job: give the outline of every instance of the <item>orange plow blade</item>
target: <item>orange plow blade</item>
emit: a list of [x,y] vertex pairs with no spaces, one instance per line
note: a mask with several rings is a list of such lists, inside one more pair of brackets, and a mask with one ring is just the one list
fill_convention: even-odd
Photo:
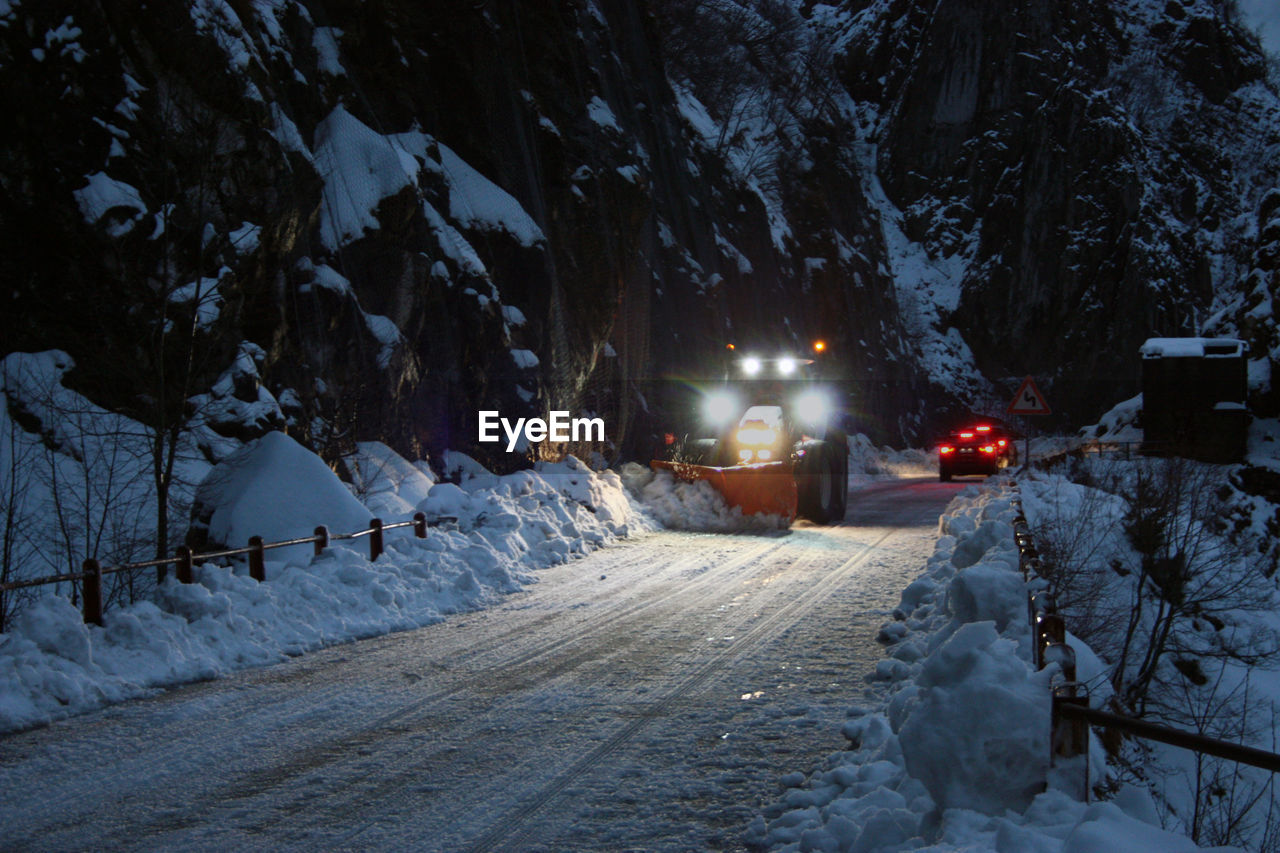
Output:
[[729,506],[740,508],[744,515],[772,514],[781,516],[790,521],[796,517],[798,496],[791,462],[782,461],[723,467],[718,467],[654,460],[649,464],[653,470],[669,470],[678,479],[688,482],[705,479],[722,495]]

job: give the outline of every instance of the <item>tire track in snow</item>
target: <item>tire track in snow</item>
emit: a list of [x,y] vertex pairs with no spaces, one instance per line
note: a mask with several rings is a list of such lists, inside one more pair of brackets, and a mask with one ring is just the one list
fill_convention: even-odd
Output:
[[[327,767],[365,764],[365,768],[339,772],[336,788],[322,792],[305,792],[307,808],[329,801],[338,814],[346,804],[358,808],[373,798],[398,799],[410,790],[425,756],[394,756],[393,763],[368,762],[369,751],[408,733],[421,734],[420,723],[430,709],[475,686],[477,678],[484,678],[494,696],[480,711],[498,710],[516,699],[515,692],[534,675],[545,675],[538,662],[596,637],[613,644],[618,636],[631,636],[633,624],[651,621],[655,610],[705,594],[723,583],[725,574],[770,564],[769,556],[787,548],[788,537],[770,538],[736,553],[730,545],[711,555],[700,549],[664,565],[658,577],[647,578],[641,593],[657,589],[661,593],[637,599],[625,577],[618,578],[619,598],[611,600],[603,609],[585,611],[581,624],[521,650],[518,639],[528,631],[528,624],[516,625],[474,646],[467,642],[465,656],[479,665],[453,675],[453,683],[367,721],[354,729],[343,729],[317,743],[296,750],[282,762],[240,775],[231,785],[208,793],[205,808],[235,807],[284,788],[288,795],[303,796],[287,788],[299,779]],[[556,661],[552,673],[564,671],[599,657],[599,650],[592,645],[576,654]],[[628,567],[652,567],[653,554],[645,551],[612,567],[611,574],[617,576]],[[141,829],[149,836],[179,829],[166,817]],[[563,610],[534,618],[534,624],[565,619]],[[408,758],[416,758],[411,767],[398,771],[395,765]],[[448,754],[446,749],[425,755],[428,762]],[[280,820],[292,820],[292,809],[285,808]],[[715,563],[724,551],[732,554],[724,563]],[[368,823],[356,827],[347,837],[357,836]],[[495,651],[502,653],[487,661],[480,658]],[[483,611],[465,617],[482,618],[490,615]]]
[[[723,600],[723,588],[728,580],[743,584],[776,573],[777,562],[767,557],[781,550],[788,540],[778,546],[756,547],[702,573],[662,596],[640,603],[592,631],[581,631],[575,640],[598,638],[598,644],[588,646],[573,655],[553,661],[550,667],[538,665],[538,661],[571,644],[558,641],[544,644],[545,654],[527,656],[526,667],[495,668],[501,675],[482,684],[480,692],[492,699],[466,710],[473,717],[492,716],[523,700],[523,692],[532,685],[546,683],[586,663],[597,663],[625,652],[645,641],[641,628],[664,623],[667,617],[697,610],[702,601],[717,603]],[[324,798],[338,811],[346,804],[354,808],[374,799],[386,810],[416,795],[424,769],[452,758],[458,748],[451,743],[429,752],[404,755],[392,764],[381,763],[356,777],[349,777],[342,789],[328,792]],[[822,556],[820,552],[808,551],[792,559],[784,552],[789,570],[802,571]],[[753,608],[764,607],[786,591],[766,580],[760,583],[764,599],[753,603]],[[377,818],[359,823],[342,834],[339,843],[348,844],[372,826]],[[424,736],[422,727],[398,731],[389,726],[369,734]],[[752,618],[752,613],[742,612],[728,630],[738,630],[738,624]],[[359,743],[346,741],[339,745],[346,757]],[[676,603],[666,614],[653,614],[656,607]],[[468,722],[451,722],[448,729],[466,729]],[[750,569],[750,577],[734,576],[742,568]],[[470,682],[462,687],[475,688]]]
[[662,717],[679,700],[700,687],[729,663],[796,624],[802,617],[824,600],[832,589],[845,581],[851,572],[874,554],[880,545],[897,532],[889,530],[870,543],[862,546],[862,551],[849,559],[817,583],[763,619],[660,697],[642,708],[634,719],[605,741],[556,776],[514,811],[502,818],[466,849],[475,853],[500,849],[517,849],[535,827],[528,824],[529,819],[581,777],[587,774],[605,758],[631,740],[655,719]]
[[[653,554],[642,547],[633,555],[623,554],[629,544],[616,549],[621,561],[611,566],[612,586],[603,606],[573,610],[582,620],[572,628],[531,646],[519,643],[522,635],[546,636],[536,628],[565,619],[565,611],[555,610],[516,621],[473,645],[468,641],[459,650],[476,667],[456,674],[446,669],[435,673],[453,681],[380,715],[359,721],[359,726],[324,733],[320,741],[295,747],[283,761],[264,768],[240,770],[227,787],[190,788],[188,802],[214,808],[225,802],[241,803],[289,784],[293,779],[326,766],[357,760],[402,720],[417,715],[473,686],[478,673],[522,669],[573,645],[609,633],[666,604],[716,584],[721,573],[768,560],[768,555],[787,547],[787,537],[769,537],[716,566],[715,560],[732,547],[713,554],[697,549],[663,565],[659,575],[646,579],[641,593],[656,589],[658,594],[637,598],[625,574],[628,568],[652,568]],[[251,670],[218,681],[167,690],[163,694],[101,711],[7,738],[0,755],[37,750],[40,742],[90,727],[107,734],[120,716],[143,716],[148,710],[165,715],[194,696],[210,695],[216,702],[251,702],[259,688],[268,692],[304,681],[316,682],[346,665],[349,647],[333,647],[323,651],[341,656],[334,660],[300,659],[276,673],[274,667]],[[62,791],[42,798],[43,807],[57,816],[55,825],[40,827],[28,837],[29,842],[96,817],[84,808],[98,791],[111,788],[113,778],[162,779],[176,766],[194,766],[208,746],[198,739],[175,739],[164,749],[153,749],[146,735],[124,735],[131,743],[111,760],[85,774],[67,779]],[[235,722],[207,736],[242,743],[241,754],[266,749],[264,745],[316,726],[316,716],[340,706],[351,677],[327,682],[308,694],[304,706],[274,709],[268,696],[253,709],[254,731],[237,731]],[[130,831],[135,838],[184,830],[190,820],[151,805],[152,792],[124,790],[111,810],[116,817],[132,803],[139,813],[150,815]],[[408,639],[404,632],[365,641],[376,649],[373,654]],[[494,610],[460,614],[452,622],[487,617],[510,605],[510,598]],[[449,619],[410,633],[447,627]],[[549,569],[571,571],[581,560]],[[361,776],[383,772],[386,768],[371,768]],[[652,536],[633,544],[640,547]],[[232,719],[250,715],[231,714]]]

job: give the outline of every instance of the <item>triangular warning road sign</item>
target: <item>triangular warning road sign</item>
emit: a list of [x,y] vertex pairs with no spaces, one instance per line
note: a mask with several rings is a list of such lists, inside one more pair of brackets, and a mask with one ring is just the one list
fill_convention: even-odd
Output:
[[1046,415],[1051,413],[1049,406],[1035,384],[1032,377],[1026,376],[1023,381],[1012,401],[1007,408],[1006,413],[1016,415]]

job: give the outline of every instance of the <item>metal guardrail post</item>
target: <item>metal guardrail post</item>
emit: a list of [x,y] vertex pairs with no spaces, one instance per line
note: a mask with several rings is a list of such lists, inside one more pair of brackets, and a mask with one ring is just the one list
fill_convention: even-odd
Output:
[[314,556],[319,556],[323,554],[324,549],[328,547],[330,539],[329,532],[326,526],[320,525],[315,528],[314,533],[315,538],[314,547]]
[[1031,543],[1019,547],[1019,566],[1025,580],[1029,579],[1033,562],[1039,562],[1039,552]]
[[249,543],[250,551],[248,560],[249,564],[250,576],[256,581],[265,582],[265,555],[264,544],[262,536],[250,536]]
[[1055,597],[1049,591],[1041,591],[1028,596],[1028,617],[1033,635],[1033,662],[1037,669],[1043,667],[1041,619],[1045,614],[1057,613],[1057,606]]
[[1065,622],[1062,616],[1055,612],[1042,612],[1036,614],[1034,631],[1035,651],[1035,662],[1037,669],[1043,668],[1045,661],[1045,653],[1047,648],[1053,644],[1065,642]]
[[1088,697],[1077,683],[1070,682],[1056,686],[1052,698],[1051,748],[1050,763],[1052,767],[1058,759],[1074,758],[1083,755],[1088,757],[1089,728],[1086,720],[1075,714],[1064,713],[1065,706],[1073,706],[1077,708],[1088,708]]
[[177,548],[175,554],[176,563],[175,572],[176,577],[179,582],[185,584],[189,584],[193,582],[193,566],[192,551],[184,545]]
[[95,558],[88,558],[82,564],[84,575],[82,582],[82,592],[84,623],[89,624],[103,625],[101,588],[102,584],[102,573],[100,564]]
[[376,561],[384,551],[384,545],[383,522],[378,518],[374,518],[370,520],[370,562]]
[[413,516],[413,526],[416,538],[427,538],[427,521],[425,513],[418,511]]
[[1076,658],[1074,650],[1071,646],[1065,643],[1055,643],[1046,647],[1044,651],[1044,665],[1046,666],[1052,663],[1057,663],[1063,676],[1064,681],[1070,683],[1076,682],[1077,673]]

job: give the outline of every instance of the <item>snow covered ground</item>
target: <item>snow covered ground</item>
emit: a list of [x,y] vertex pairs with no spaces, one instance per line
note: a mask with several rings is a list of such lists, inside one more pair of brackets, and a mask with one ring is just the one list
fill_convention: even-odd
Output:
[[[459,483],[438,483],[382,446],[367,446],[355,468],[363,504],[345,507],[355,515],[415,507],[444,522],[419,541],[409,533],[391,537],[384,557],[369,563],[362,542],[333,544],[320,558],[269,563],[266,584],[250,580],[242,568],[202,567],[194,585],[164,584],[155,599],[108,611],[105,628],[83,625],[78,611],[65,598],[47,597],[30,606],[0,638],[0,727],[24,728],[185,682],[288,659],[314,649],[427,624],[460,612],[489,607],[537,578],[538,570],[574,560],[597,548],[656,529],[664,512],[727,524],[751,524],[711,504],[698,488],[635,471],[595,473],[574,459],[507,476],[495,476],[463,456],[448,460]],[[1197,850],[1186,836],[1160,827],[1162,813],[1145,786],[1111,776],[1095,742],[1090,783],[1109,782],[1115,790],[1108,802],[1082,802],[1083,767],[1047,768],[1049,684],[1056,671],[1031,669],[1024,585],[1012,536],[1014,482],[1002,477],[965,487],[940,519],[938,541],[920,576],[903,590],[898,610],[880,632],[889,654],[867,674],[867,689],[842,729],[851,749],[831,755],[821,768],[799,767],[782,777],[784,795],[744,830],[750,846],[789,850],[1116,850]],[[229,508],[252,502],[258,521],[288,535],[289,494],[331,494],[335,514],[353,491],[333,492],[328,467],[303,465],[302,450],[281,436],[256,445],[257,459],[230,458],[213,502]],[[935,476],[931,453],[878,450],[859,437],[851,453],[855,488],[899,476]],[[265,497],[249,475],[272,466],[296,472],[281,496]],[[1039,511],[1051,496],[1076,493],[1065,480],[1032,479],[1027,511]],[[1103,665],[1084,643],[1075,639],[1083,680],[1102,684]],[[222,515],[224,526],[244,534],[232,513]]]
[[[193,586],[168,580],[153,600],[107,610],[103,627],[84,625],[79,611],[66,596],[48,595],[27,606],[0,637],[0,732],[31,726],[151,692],[165,686],[211,678],[335,644],[429,624],[450,614],[481,608],[535,580],[537,569],[574,559],[607,544],[661,526],[727,531],[778,527],[777,520],[756,520],[726,506],[706,483],[684,484],[633,465],[623,472],[640,501],[624,490],[618,473],[592,471],[576,459],[499,477],[459,453],[445,462],[459,483],[442,483],[382,445],[366,444],[351,462],[358,483],[344,485],[321,460],[281,433],[273,433],[229,456],[208,475],[195,497],[199,523],[214,542],[240,547],[254,534],[269,542],[309,536],[319,522],[336,534],[364,529],[371,516],[398,522],[420,509],[431,519],[450,519],[419,541],[406,529],[389,532],[387,554],[370,564],[365,540],[338,541],[314,561],[307,545],[268,552],[267,583],[259,584],[247,576],[247,567],[198,566]],[[923,468],[923,454],[877,449],[859,435],[852,453],[854,479],[865,482]]]
[[[246,567],[197,566],[195,584],[183,585],[170,578],[151,599],[106,611],[103,627],[84,624],[79,610],[65,597],[46,596],[27,606],[0,637],[0,731],[26,727],[149,693],[163,686],[213,678],[244,667],[268,664],[322,647],[429,624],[450,614],[482,607],[536,579],[534,572],[653,527],[626,497],[616,473],[595,473],[574,458],[498,478],[471,463],[459,485],[402,478],[369,492],[369,501],[379,510],[426,486],[426,495],[417,505],[432,518],[453,518],[421,540],[405,529],[388,532],[387,553],[370,563],[365,539],[333,543],[321,557],[311,559],[304,545],[285,562],[271,559],[282,552],[268,551],[266,583],[249,579]],[[239,543],[255,532],[270,541],[309,535],[318,521],[332,525],[333,534],[362,529],[375,512],[361,505],[323,462],[282,434],[270,434],[213,470],[220,508],[211,514],[210,529],[224,541]]]
[[[882,850],[1171,851],[1199,849],[1188,838],[1155,826],[1155,810],[1145,790],[1126,786],[1109,802],[1087,804],[1079,798],[1083,767],[1047,772],[1050,682],[1057,668],[1037,672],[1031,667],[1025,589],[1012,536],[1016,486],[1003,477],[987,485],[966,487],[943,515],[936,549],[921,577],[904,590],[898,612],[880,633],[890,652],[871,676],[870,703],[851,709],[844,731],[853,748],[831,756],[820,771],[789,777],[790,790],[751,827],[759,844],[781,850]],[[1096,676],[1096,657],[1075,640],[1084,680]],[[1095,744],[1091,769],[1097,783],[1104,764]]]

